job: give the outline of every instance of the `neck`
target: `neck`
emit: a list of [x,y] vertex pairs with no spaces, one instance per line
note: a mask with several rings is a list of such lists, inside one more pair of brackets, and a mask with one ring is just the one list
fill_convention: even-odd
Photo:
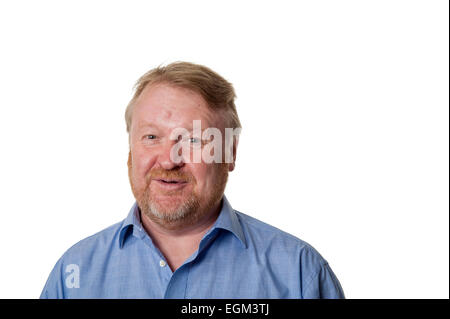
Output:
[[150,219],[146,214],[141,214],[141,218],[144,228],[155,244],[164,256],[172,270],[175,271],[190,256],[197,250],[200,242],[204,235],[214,224],[220,212],[222,205],[222,199],[210,209],[202,214],[202,216],[195,224],[175,229],[166,228]]

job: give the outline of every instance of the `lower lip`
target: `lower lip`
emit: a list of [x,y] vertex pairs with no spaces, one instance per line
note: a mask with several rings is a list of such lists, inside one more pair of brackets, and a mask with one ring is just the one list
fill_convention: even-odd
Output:
[[189,183],[184,182],[172,183],[168,183],[158,180],[154,180],[159,187],[164,189],[167,190],[178,190],[183,188]]

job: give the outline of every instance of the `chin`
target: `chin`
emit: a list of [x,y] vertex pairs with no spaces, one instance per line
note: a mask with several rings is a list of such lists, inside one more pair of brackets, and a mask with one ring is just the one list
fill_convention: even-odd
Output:
[[196,196],[192,195],[193,196],[171,196],[155,197],[149,198],[149,203],[150,213],[155,217],[160,220],[168,222],[181,221],[185,221],[187,222],[191,220],[197,212],[199,207],[199,204]]

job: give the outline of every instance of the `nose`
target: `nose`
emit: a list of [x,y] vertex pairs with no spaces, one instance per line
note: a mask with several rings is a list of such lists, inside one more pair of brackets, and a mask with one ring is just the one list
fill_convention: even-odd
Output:
[[168,142],[161,146],[160,152],[158,158],[158,163],[160,167],[166,170],[171,170],[175,168],[181,167],[185,164],[182,158],[176,154],[176,148],[174,147],[175,143],[172,143]]

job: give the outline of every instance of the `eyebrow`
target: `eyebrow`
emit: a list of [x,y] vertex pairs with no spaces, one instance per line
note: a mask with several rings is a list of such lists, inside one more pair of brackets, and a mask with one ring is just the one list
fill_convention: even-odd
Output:
[[155,127],[156,129],[156,127],[153,123],[147,122],[145,122],[138,125],[139,128],[150,127]]

